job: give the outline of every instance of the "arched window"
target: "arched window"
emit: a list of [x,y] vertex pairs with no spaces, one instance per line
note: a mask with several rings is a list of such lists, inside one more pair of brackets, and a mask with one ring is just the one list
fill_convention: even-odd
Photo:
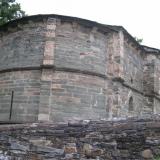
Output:
[[133,97],[130,97],[129,100],[129,111],[133,111],[134,110],[133,101]]

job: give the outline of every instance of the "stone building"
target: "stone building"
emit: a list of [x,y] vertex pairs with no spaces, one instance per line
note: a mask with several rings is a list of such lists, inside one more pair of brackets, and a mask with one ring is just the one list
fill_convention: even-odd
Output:
[[138,44],[135,40],[123,27],[106,25],[91,21],[73,17],[54,15],[35,15],[12,21],[0,27],[0,121],[16,121],[20,122],[35,121],[52,121],[56,122],[63,121],[67,121],[73,119],[104,119],[116,117],[124,118],[130,116],[139,116],[154,113],[160,113],[160,50]]

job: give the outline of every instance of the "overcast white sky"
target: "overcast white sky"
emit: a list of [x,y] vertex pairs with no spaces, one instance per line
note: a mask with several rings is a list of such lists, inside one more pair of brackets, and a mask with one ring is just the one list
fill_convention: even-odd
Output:
[[156,48],[160,48],[160,0],[17,0],[17,2],[21,4],[22,9],[29,15],[42,14],[56,14],[65,15],[83,18],[99,22],[100,23],[112,25],[122,25],[131,35],[139,38],[143,38],[143,44]]

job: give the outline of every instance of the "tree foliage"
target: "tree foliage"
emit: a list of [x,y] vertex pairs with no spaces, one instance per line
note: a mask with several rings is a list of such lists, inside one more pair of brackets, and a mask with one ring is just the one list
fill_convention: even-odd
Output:
[[25,14],[25,12],[21,10],[21,7],[19,3],[15,2],[15,0],[0,0],[0,25],[1,25],[9,21],[14,20],[14,19],[23,17]]
[[141,38],[134,37],[136,41],[140,44],[143,42],[143,39]]

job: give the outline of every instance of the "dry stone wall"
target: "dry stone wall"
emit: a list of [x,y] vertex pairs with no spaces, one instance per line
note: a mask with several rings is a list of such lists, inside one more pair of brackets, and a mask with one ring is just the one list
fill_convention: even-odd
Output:
[[160,121],[159,116],[155,115],[152,117],[141,119],[130,119],[118,121],[89,121],[85,120],[81,121],[71,121],[68,123],[55,124],[49,123],[41,123],[9,125],[1,125],[0,130],[0,159],[11,160],[17,159],[22,160],[26,159],[29,160],[47,160],[51,159],[66,160],[99,160],[97,159],[104,160],[158,160],[160,156],[160,142],[159,138],[160,134]]

